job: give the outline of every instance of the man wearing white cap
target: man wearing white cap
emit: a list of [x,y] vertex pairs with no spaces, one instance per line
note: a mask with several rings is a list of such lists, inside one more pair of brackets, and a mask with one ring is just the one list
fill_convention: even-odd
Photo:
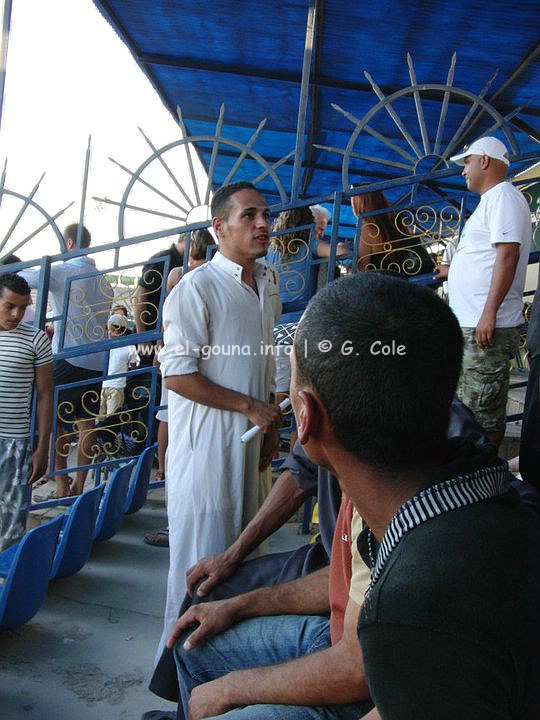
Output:
[[[480,203],[465,225],[448,272],[448,286],[449,302],[460,323],[464,337],[464,356],[458,396],[475,414],[477,420],[493,443],[498,447],[504,437],[510,361],[517,350],[519,338],[518,326],[523,323],[523,292],[532,235],[532,231],[529,207],[523,195],[505,179],[509,163],[508,151],[503,143],[495,137],[485,137],[477,140],[451,160],[464,167],[463,172],[468,190],[481,194]],[[439,268],[439,279],[447,274]]]
[[[117,347],[113,347],[110,351],[109,355],[108,376],[115,376],[103,381],[102,387],[100,412],[100,416],[109,416],[119,411],[124,403],[124,391],[127,381],[126,374],[116,377],[119,373],[125,373],[138,364],[139,358],[134,344]],[[108,318],[108,331],[111,341],[126,334],[128,327],[128,318],[116,312]]]

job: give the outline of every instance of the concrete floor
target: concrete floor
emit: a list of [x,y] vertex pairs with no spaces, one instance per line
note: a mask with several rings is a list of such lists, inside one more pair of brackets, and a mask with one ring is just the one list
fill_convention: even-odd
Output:
[[[169,550],[147,546],[142,539],[145,533],[164,527],[165,513],[161,501],[151,500],[137,514],[126,517],[121,531],[109,541],[94,544],[90,560],[79,573],[70,578],[51,582],[44,606],[32,620],[17,631],[0,633],[0,717],[4,720],[139,720],[143,712],[150,709],[174,709],[173,705],[156,697],[147,689],[157,643],[161,633]],[[298,524],[289,523],[271,538],[271,550],[277,551],[301,545],[307,539],[297,534]]]

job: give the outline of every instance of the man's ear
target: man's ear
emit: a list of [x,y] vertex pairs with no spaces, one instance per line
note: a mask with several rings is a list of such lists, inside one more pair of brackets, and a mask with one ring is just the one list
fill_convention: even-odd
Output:
[[482,169],[484,170],[488,168],[490,164],[490,157],[486,155],[481,156],[480,164]]
[[299,404],[296,415],[298,438],[301,444],[305,445],[309,440],[318,437],[321,418],[321,409],[319,401],[311,391],[307,390],[301,390],[298,392]]
[[222,236],[222,226],[223,222],[221,218],[217,217],[213,217],[215,218],[212,218],[212,226],[217,238],[219,242],[221,242]]

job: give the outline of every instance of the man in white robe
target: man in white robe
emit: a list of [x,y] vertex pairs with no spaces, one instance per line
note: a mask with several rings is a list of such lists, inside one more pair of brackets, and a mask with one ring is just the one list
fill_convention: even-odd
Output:
[[[175,622],[186,591],[186,571],[201,557],[225,550],[255,514],[261,503],[259,471],[268,466],[278,447],[279,408],[273,402],[274,365],[272,332],[277,288],[272,268],[257,259],[265,256],[269,243],[269,211],[263,196],[250,183],[236,183],[220,189],[212,200],[213,226],[221,247],[213,260],[189,273],[173,290],[167,299],[163,310],[164,346],[159,356],[163,378],[169,391],[169,442],[166,468],[170,554],[170,561],[164,627],[158,657]],[[239,438],[251,425],[259,425],[265,433],[244,446]]]

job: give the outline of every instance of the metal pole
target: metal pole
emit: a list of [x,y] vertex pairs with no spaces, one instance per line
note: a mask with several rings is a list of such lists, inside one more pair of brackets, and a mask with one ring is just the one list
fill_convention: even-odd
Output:
[[1,126],[3,107],[6,72],[8,48],[10,31],[12,4],[12,0],[4,0],[2,18],[2,33],[0,53],[0,128]]
[[300,98],[298,114],[294,165],[291,192],[291,199],[297,199],[299,193],[301,168],[304,154],[304,139],[308,98],[310,81],[311,67],[315,34],[314,30],[316,18],[316,0],[310,0],[307,23],[302,75]]
[[81,248],[82,234],[84,219],[87,190],[90,160],[91,146],[91,136],[89,136],[85,159],[85,163],[81,199],[79,221],[77,230],[76,243],[77,250]]

